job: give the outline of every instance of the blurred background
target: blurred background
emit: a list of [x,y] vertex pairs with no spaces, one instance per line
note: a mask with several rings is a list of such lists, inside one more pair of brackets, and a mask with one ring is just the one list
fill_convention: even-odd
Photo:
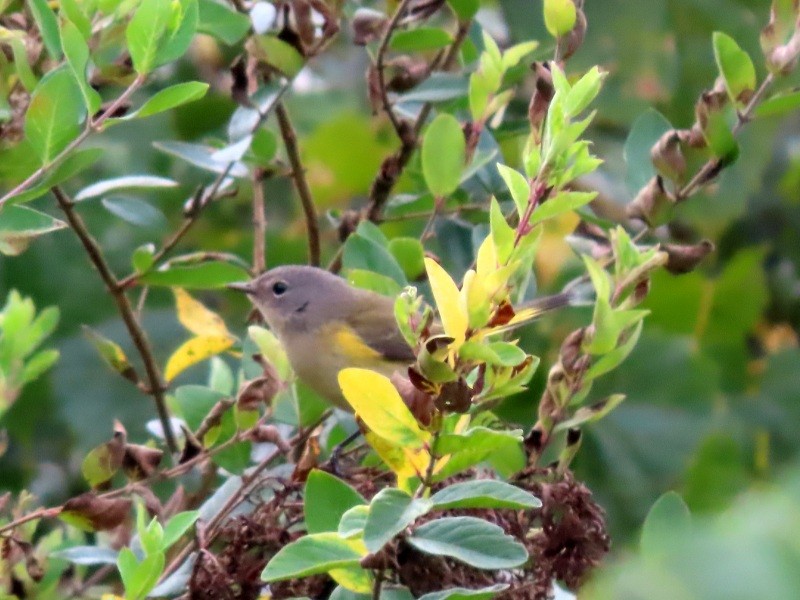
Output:
[[[667,489],[680,491],[693,513],[715,513],[727,507],[739,493],[771,481],[800,451],[800,353],[797,334],[800,320],[800,116],[758,120],[742,132],[740,159],[716,184],[681,207],[676,235],[693,241],[706,236],[718,246],[698,271],[678,278],[661,272],[653,281],[644,333],[629,360],[596,384],[593,397],[624,392],[628,399],[605,419],[589,427],[574,467],[606,510],[617,550],[634,539],[651,504]],[[0,460],[0,488],[30,489],[50,505],[84,489],[79,465],[87,450],[109,438],[115,417],[125,424],[133,441],[146,440],[145,423],[155,416],[151,401],[105,367],[80,331],[88,323],[134,354],[112,303],[75,237],[67,230],[41,237],[19,257],[0,256],[0,300],[13,288],[34,299],[38,307],[59,306],[62,318],[50,345],[61,350],[61,359],[50,373],[27,387],[0,424],[9,433],[8,448]],[[606,162],[588,183],[622,207],[637,189],[624,150],[631,129],[660,120],[654,109],[676,127],[688,127],[694,119],[694,102],[702,90],[712,86],[716,75],[710,35],[718,29],[732,36],[754,57],[760,57],[758,35],[769,14],[768,0],[589,0],[585,8],[589,26],[583,47],[569,62],[568,71],[580,72],[597,63],[609,72],[590,134],[595,153]],[[65,187],[72,193],[95,180],[136,173],[163,175],[180,182],[182,187],[137,195],[154,208],[150,219],[135,226],[108,212],[100,203],[83,203],[79,210],[120,276],[130,271],[130,254],[141,244],[160,241],[181,222],[181,205],[210,175],[153,148],[158,140],[206,141],[225,138],[225,127],[236,105],[230,98],[227,66],[237,51],[210,37],[200,36],[177,68],[157,71],[146,93],[188,79],[207,80],[213,87],[205,98],[165,114],[116,127],[89,142],[104,149],[102,160]],[[365,89],[366,54],[344,30],[333,49],[300,74],[286,103],[296,126],[312,192],[322,215],[325,263],[339,248],[334,221],[345,209],[362,206],[379,165],[396,144],[387,121],[372,116]],[[249,261],[252,251],[250,191],[245,185],[238,194],[210,205],[179,249],[231,252]],[[579,309],[551,317],[523,332],[523,347],[543,357],[532,390],[509,400],[497,410],[500,417],[529,428],[546,373],[565,335],[590,319]],[[306,262],[305,228],[289,178],[273,177],[265,186],[268,217],[267,264]],[[546,38],[539,4],[526,0],[487,2],[478,15],[482,24],[502,43]],[[536,262],[539,293],[555,292],[582,269],[563,237],[578,223],[575,216],[559,221],[547,231]],[[155,288],[148,295],[143,321],[162,363],[186,337],[175,316],[173,295]],[[463,216],[440,219],[430,249],[440,255],[453,276],[460,276],[472,260],[472,230]],[[507,163],[516,165],[525,136],[526,97],[518,97],[496,138]],[[245,300],[223,290],[195,294],[224,317],[232,331],[242,335],[249,308]],[[390,210],[383,228],[388,235],[418,235],[425,223]],[[206,362],[181,375],[177,384],[206,379]],[[413,189],[420,168],[412,162],[397,192]],[[13,180],[15,164],[0,164],[0,189]],[[34,208],[59,216],[50,196],[34,202]]]

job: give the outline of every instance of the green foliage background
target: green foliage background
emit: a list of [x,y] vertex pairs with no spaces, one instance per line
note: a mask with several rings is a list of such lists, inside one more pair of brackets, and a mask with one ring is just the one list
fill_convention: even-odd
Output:
[[[574,466],[607,511],[618,548],[636,535],[650,506],[665,489],[680,490],[693,513],[718,512],[741,492],[772,478],[800,450],[800,357],[796,334],[800,321],[800,246],[797,234],[800,223],[800,118],[758,121],[742,132],[740,160],[715,185],[686,204],[678,215],[685,224],[717,242],[718,249],[696,273],[677,278],[661,272],[654,279],[642,338],[626,364],[597,383],[593,396],[624,392],[629,399],[607,417],[589,428]],[[52,342],[63,356],[52,372],[26,388],[1,425],[11,433],[9,449],[0,460],[3,489],[31,488],[47,503],[58,502],[81,486],[78,464],[88,450],[108,438],[114,417],[125,423],[132,439],[145,436],[144,424],[154,416],[151,403],[128,384],[105,370],[79,330],[86,323],[117,340],[127,339],[114,307],[73,236],[67,230],[40,238],[20,257],[0,257],[0,299],[12,288],[35,299],[39,307],[58,305],[63,316]],[[598,63],[611,73],[596,105],[599,113],[589,135],[605,162],[594,184],[617,203],[627,203],[635,190],[627,185],[623,148],[631,128],[649,126],[646,111],[655,106],[676,128],[691,124],[697,94],[712,84],[716,74],[711,43],[712,30],[725,31],[755,56],[759,56],[758,35],[770,2],[745,0],[590,0],[585,6],[589,27],[584,45],[569,66],[580,71]],[[125,273],[133,247],[160,239],[180,222],[180,206],[207,175],[152,148],[153,141],[221,138],[234,105],[218,80],[217,66],[231,50],[204,39],[174,68],[157,74],[134,102],[161,88],[187,79],[212,80],[212,90],[201,100],[165,114],[115,127],[89,144],[103,148],[103,159],[67,187],[73,192],[93,181],[130,173],[160,174],[182,182],[182,188],[142,196],[166,215],[139,229],[114,217],[98,203],[82,207],[81,213],[118,270]],[[332,51],[300,78],[286,103],[296,125],[312,191],[321,209],[339,211],[362,204],[379,164],[395,145],[388,123],[371,117],[364,86],[365,55],[342,35]],[[249,190],[245,185],[239,194],[211,205],[182,244],[182,250],[225,251],[249,257],[252,243]],[[305,261],[305,229],[289,178],[276,176],[267,185],[268,265]],[[528,0],[507,0],[486,5],[485,26],[516,41],[546,38],[539,4]],[[171,293],[152,289],[144,321],[162,363],[185,336],[176,320]],[[589,319],[587,312],[573,309],[525,331],[523,345],[549,365],[564,335]],[[456,219],[441,219],[433,247],[456,279],[472,260],[471,230]],[[541,291],[555,291],[581,268],[556,242],[541,258]],[[540,368],[534,389],[507,402],[498,414],[530,427],[547,368]],[[222,291],[201,293],[200,299],[243,332],[246,301]],[[517,157],[525,136],[512,117],[498,140],[509,162]],[[418,235],[425,221],[390,221],[382,227],[388,235]],[[324,256],[329,259],[337,249],[336,231],[324,222]],[[183,374],[177,383],[205,380],[206,365]],[[43,197],[34,206],[58,216],[51,198]],[[12,180],[14,164],[0,164],[0,179]],[[522,103],[511,105],[518,124],[526,113]],[[405,178],[420,178],[419,164],[412,164]]]

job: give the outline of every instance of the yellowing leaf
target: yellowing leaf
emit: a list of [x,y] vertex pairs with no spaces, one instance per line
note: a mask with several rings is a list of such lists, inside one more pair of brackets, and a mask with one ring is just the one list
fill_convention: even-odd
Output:
[[192,333],[198,336],[232,337],[221,317],[193,298],[183,288],[173,288],[176,299],[178,319],[183,326]]
[[498,265],[497,253],[494,242],[491,236],[487,236],[482,243],[477,253],[476,266],[477,273],[484,276],[497,269]]
[[484,276],[472,270],[468,270],[464,276],[461,292],[461,301],[462,309],[467,313],[470,328],[474,330],[479,329],[488,323],[491,316],[491,299],[492,295],[487,288]]
[[340,371],[338,377],[340,387],[346,399],[370,430],[395,446],[412,449],[420,448],[429,440],[430,434],[421,428],[389,379],[381,374],[366,369],[348,368]]
[[202,335],[193,338],[181,345],[169,358],[165,370],[165,377],[168,382],[189,367],[224,351],[231,347],[235,341],[229,336]]
[[398,488],[413,495],[414,490],[414,478],[420,479],[427,468],[431,456],[425,448],[421,448],[415,451],[396,446],[372,432],[367,432],[364,437],[381,459],[396,475]]
[[468,315],[461,305],[458,287],[448,273],[435,261],[429,258],[424,259],[429,280],[445,332],[449,336],[455,339],[453,346],[455,350],[465,339],[466,331],[468,327]]
[[[373,588],[374,582],[371,572],[359,567],[347,567],[330,570],[328,573],[331,578],[343,588],[358,594],[370,594]],[[365,548],[365,554],[367,553]]]

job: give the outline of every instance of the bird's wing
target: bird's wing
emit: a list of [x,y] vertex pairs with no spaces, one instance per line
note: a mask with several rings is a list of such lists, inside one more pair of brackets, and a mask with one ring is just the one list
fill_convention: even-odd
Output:
[[348,325],[358,333],[364,343],[377,352],[385,359],[393,362],[410,363],[415,360],[415,355],[398,328],[394,316],[394,302],[389,298],[378,298],[373,297],[369,303],[358,303],[350,313],[346,320]]

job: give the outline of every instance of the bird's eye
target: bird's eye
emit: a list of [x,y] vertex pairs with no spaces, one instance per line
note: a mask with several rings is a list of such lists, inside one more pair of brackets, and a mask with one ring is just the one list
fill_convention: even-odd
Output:
[[272,289],[274,296],[281,296],[287,291],[288,287],[286,283],[282,281],[278,281],[273,284]]

